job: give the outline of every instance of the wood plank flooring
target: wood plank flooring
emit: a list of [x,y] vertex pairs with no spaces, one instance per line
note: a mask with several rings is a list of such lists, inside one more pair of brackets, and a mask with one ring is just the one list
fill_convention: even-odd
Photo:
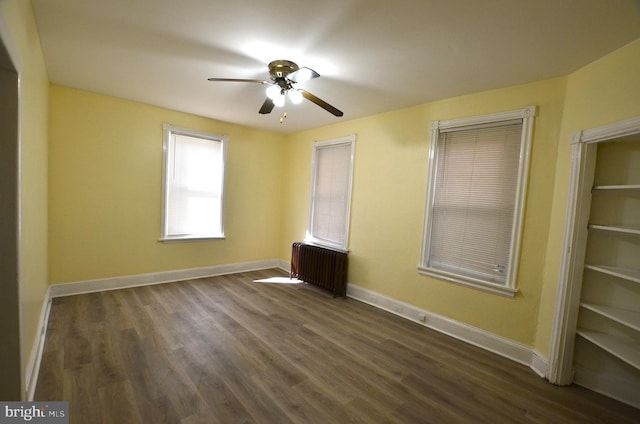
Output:
[[576,386],[557,388],[521,365],[354,300],[334,298],[328,293],[310,285],[261,283],[254,280],[287,275],[279,270],[267,270],[173,283],[58,298],[53,301],[35,400],[69,400],[71,424],[143,423],[471,423],[640,423],[640,411]]

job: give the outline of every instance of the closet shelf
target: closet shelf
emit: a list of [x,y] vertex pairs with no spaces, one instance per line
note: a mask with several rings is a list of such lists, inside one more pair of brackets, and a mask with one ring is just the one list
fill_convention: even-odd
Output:
[[593,186],[592,192],[597,193],[604,193],[611,192],[609,193],[624,192],[635,192],[640,193],[640,185],[600,185],[598,186]]
[[627,338],[614,336],[585,329],[577,328],[577,334],[633,367],[638,370],[640,370],[640,342]]
[[603,305],[592,304],[588,303],[581,303],[581,307],[582,307],[619,323],[636,331],[640,331],[640,312]]
[[592,265],[586,264],[584,268],[591,270],[609,275],[630,281],[640,283],[640,270],[601,265]]
[[621,233],[627,234],[640,235],[640,228],[632,227],[619,226],[601,225],[591,224],[587,227],[592,230],[596,230]]

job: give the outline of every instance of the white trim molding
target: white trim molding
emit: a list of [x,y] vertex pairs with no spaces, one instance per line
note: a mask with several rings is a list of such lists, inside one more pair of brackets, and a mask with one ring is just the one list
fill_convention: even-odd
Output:
[[280,261],[273,259],[259,261],[194,268],[117,277],[55,284],[50,286],[51,294],[52,298],[88,293],[150,285],[160,284],[207,277],[273,268],[280,268]]
[[523,108],[511,111],[494,113],[490,114],[467,117],[448,120],[433,121],[431,125],[431,130],[441,130],[453,128],[457,128],[463,126],[467,126],[498,122],[506,121],[516,119],[532,118],[536,116],[537,106],[528,106]]
[[349,282],[347,286],[347,296],[354,299],[389,312],[460,340],[489,351],[529,367],[542,378],[546,377],[547,369],[547,360],[538,352],[531,347],[504,337],[428,311],[356,285]]
[[575,133],[580,143],[597,143],[603,141],[624,137],[628,135],[634,135],[640,133],[640,116],[639,116],[600,127],[582,131]]
[[38,323],[38,329],[25,373],[26,401],[33,401],[35,392],[46,338],[46,334],[51,306],[51,290],[49,286],[45,294]]

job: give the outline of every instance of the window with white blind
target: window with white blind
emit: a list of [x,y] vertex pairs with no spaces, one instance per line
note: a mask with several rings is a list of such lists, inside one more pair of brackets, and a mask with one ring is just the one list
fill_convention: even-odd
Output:
[[355,145],[355,134],[348,137],[315,143],[313,148],[312,169],[312,180],[309,225],[307,231],[305,242],[341,250],[347,250],[348,240],[353,164]]
[[430,153],[429,176],[422,255],[419,271],[430,276],[500,294],[514,295],[522,224],[532,127],[535,106],[516,111],[433,123]]
[[223,217],[223,196],[226,143],[226,137],[208,134],[202,132],[179,128],[166,124],[163,127],[164,132],[163,183],[163,214],[161,236],[162,241],[219,238],[224,238]]

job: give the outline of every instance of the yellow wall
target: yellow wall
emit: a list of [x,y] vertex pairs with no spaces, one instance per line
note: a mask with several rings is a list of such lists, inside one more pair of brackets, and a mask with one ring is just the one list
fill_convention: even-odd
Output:
[[23,374],[33,350],[38,328],[38,323],[48,284],[47,267],[47,149],[48,79],[30,1],[23,0],[11,0],[0,3],[0,11],[8,25],[22,66],[21,81],[21,106],[20,110],[21,154],[20,170],[21,186],[21,210],[20,214],[21,224],[20,253],[21,257],[20,276],[23,320],[22,324],[23,344]]
[[575,72],[568,76],[565,105],[557,153],[556,172],[556,183],[553,189],[553,207],[551,217],[550,235],[546,255],[544,282],[536,341],[536,347],[540,352],[547,353],[549,348],[558,283],[569,182],[571,159],[570,141],[573,134],[578,131],[594,128],[640,115],[640,39],[635,42]]
[[[350,236],[350,259],[348,282],[528,345],[534,344],[553,191],[555,157],[561,121],[566,79],[560,78],[552,80],[439,101],[407,109],[351,121],[288,136],[288,185],[285,190],[287,208],[282,220],[283,232],[281,257],[288,257],[291,242],[302,239],[306,229],[310,182],[310,163],[312,142],[357,133]],[[448,119],[519,109],[530,105],[538,105],[531,155],[531,167],[524,225],[523,244],[517,283],[519,291],[515,300],[444,282],[418,274],[417,269],[420,254],[426,192],[427,156],[430,139],[430,121]]]
[[[266,132],[106,96],[53,85],[50,90],[49,205],[49,233],[50,283],[60,283],[277,258],[280,233],[278,225],[282,208],[281,196],[283,153],[282,136]],[[161,212],[161,171],[163,139],[162,126],[164,122],[177,126],[229,136],[225,197],[225,240],[172,243],[159,243]]]

